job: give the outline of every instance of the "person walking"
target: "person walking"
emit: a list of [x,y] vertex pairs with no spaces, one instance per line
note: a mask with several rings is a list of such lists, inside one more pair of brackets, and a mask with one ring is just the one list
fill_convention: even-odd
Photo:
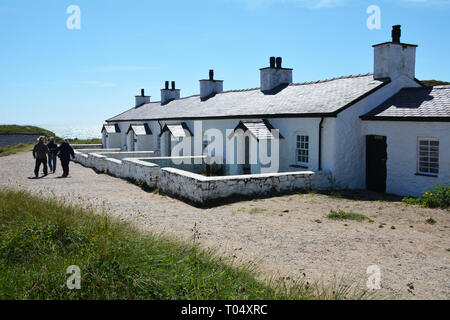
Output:
[[57,157],[58,150],[58,146],[54,141],[54,137],[50,137],[50,141],[47,145],[48,149],[49,149],[48,160],[48,164],[51,172],[54,173],[55,173],[56,169]]
[[58,148],[59,153],[58,156],[60,157],[61,165],[63,169],[63,173],[62,177],[64,178],[68,177],[69,173],[69,165],[71,157],[74,158],[75,156],[73,148],[70,146],[69,142],[66,138]]
[[45,146],[45,137],[41,136],[40,138],[39,136],[38,142],[34,147],[32,153],[35,160],[36,160],[35,165],[35,171],[34,169],[35,177],[37,178],[39,177],[39,173],[40,165],[43,164],[43,169],[44,177],[48,175],[47,160],[47,154],[50,152],[46,144]]

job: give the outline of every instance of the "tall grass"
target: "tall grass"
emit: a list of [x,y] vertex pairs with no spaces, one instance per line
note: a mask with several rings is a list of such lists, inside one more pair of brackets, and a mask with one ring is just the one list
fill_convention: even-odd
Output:
[[[164,237],[142,232],[129,224],[113,220],[107,216],[52,200],[42,199],[25,191],[0,190],[0,299],[303,299],[326,298],[335,299],[368,298],[367,292],[340,285],[338,289],[327,290],[320,286],[310,285],[300,281],[288,286],[283,282],[264,282],[257,280],[255,271],[249,266],[234,265],[226,259],[216,257],[213,253],[202,250],[194,243],[185,243]],[[66,268],[72,265],[80,266],[81,273],[81,290],[69,290],[66,286],[67,277]]]

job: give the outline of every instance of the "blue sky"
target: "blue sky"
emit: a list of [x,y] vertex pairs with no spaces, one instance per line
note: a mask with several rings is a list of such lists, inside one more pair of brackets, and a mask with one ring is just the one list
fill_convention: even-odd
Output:
[[[154,101],[159,100],[160,90],[165,80],[175,80],[183,97],[200,92],[198,80],[207,77],[209,69],[215,69],[216,78],[225,80],[224,90],[259,87],[259,68],[267,66],[269,56],[282,56],[284,66],[294,68],[294,83],[345,75],[371,72],[373,68],[373,50],[371,45],[390,40],[391,25],[402,24],[402,42],[419,44],[417,55],[416,74],[419,79],[436,79],[450,81],[449,52],[450,0],[382,0],[378,1],[324,0],[192,0],[166,1],[146,0],[108,1],[93,0],[49,1],[1,0],[0,5],[0,123],[37,124],[101,124],[103,120],[134,106],[134,96],[144,87]],[[381,10],[381,30],[369,30],[365,24],[369,16],[366,12],[369,5],[378,5]],[[81,30],[69,30],[65,24],[70,15],[65,12],[69,5],[78,5],[81,10]]]

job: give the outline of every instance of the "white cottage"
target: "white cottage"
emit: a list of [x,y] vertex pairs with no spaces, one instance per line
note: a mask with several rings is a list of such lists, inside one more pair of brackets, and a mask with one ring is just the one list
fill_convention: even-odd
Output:
[[[437,184],[450,182],[450,86],[425,87],[415,77],[415,58],[417,45],[400,43],[400,26],[394,26],[391,42],[374,45],[374,73],[343,77],[320,81],[303,83],[292,83],[292,69],[283,67],[281,58],[270,58],[270,66],[260,69],[260,89],[223,91],[223,81],[214,79],[214,73],[211,69],[208,79],[200,80],[200,95],[181,98],[179,89],[167,81],[161,92],[161,101],[152,103],[142,90],[134,108],[107,120],[102,130],[104,145],[131,151],[160,151],[162,156],[173,156],[173,147],[181,142],[189,142],[182,151],[190,155],[210,154],[208,148],[212,140],[207,133],[213,129],[222,133],[223,141],[222,159],[229,175],[266,172],[315,171],[329,171],[337,188],[368,189],[402,195],[420,196],[426,188]],[[276,141],[275,146],[280,151],[276,166],[264,164],[258,151],[262,149],[273,155],[274,145],[266,141]],[[238,134],[246,135],[242,143],[233,142]],[[196,141],[200,143],[201,148],[195,148]],[[242,154],[243,162],[236,161]],[[201,120],[200,132],[197,126]]]

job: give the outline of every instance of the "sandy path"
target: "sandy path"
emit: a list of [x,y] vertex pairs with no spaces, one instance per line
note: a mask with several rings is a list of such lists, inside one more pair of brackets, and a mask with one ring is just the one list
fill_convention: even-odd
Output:
[[[147,193],[123,180],[104,175],[98,175],[92,170],[71,162],[71,179],[59,179],[53,175],[37,180],[29,179],[33,174],[33,160],[29,152],[0,158],[0,187],[22,188],[35,192],[43,192],[72,199],[87,207],[105,208],[109,212],[125,220],[132,220],[145,229],[168,233],[178,237],[191,239],[196,235],[203,246],[216,248],[220,254],[224,254],[240,261],[255,261],[265,276],[271,275],[296,277],[305,272],[307,279],[331,281],[336,277],[349,276],[364,285],[367,279],[366,270],[368,266],[375,264],[381,268],[382,286],[380,293],[389,296],[396,295],[410,299],[450,299],[449,249],[450,245],[450,213],[445,210],[427,209],[390,202],[337,199],[322,195],[296,195],[279,197],[263,200],[242,202],[211,209],[198,209],[179,201],[158,195]],[[324,217],[331,211],[338,209],[365,214],[376,222],[335,222]],[[434,225],[428,225],[425,220],[431,216],[438,222]],[[380,223],[385,223],[384,228],[379,228]],[[62,172],[59,166],[57,174]],[[316,223],[317,218],[323,223]],[[408,288],[411,283],[414,289]]]

